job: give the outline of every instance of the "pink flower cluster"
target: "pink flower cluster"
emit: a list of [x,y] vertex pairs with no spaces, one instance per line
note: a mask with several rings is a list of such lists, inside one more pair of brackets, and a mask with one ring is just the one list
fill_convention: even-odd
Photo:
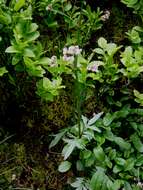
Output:
[[95,64],[91,66],[87,66],[89,67],[87,68],[89,71],[96,72],[98,71],[98,65]]
[[63,50],[63,60],[66,61],[74,61],[74,57],[75,55],[79,55],[81,52],[83,50],[78,47],[80,46],[70,46],[69,48],[65,47]]

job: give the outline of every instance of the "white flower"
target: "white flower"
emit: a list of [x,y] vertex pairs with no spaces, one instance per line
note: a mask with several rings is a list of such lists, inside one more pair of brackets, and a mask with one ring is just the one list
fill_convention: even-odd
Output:
[[63,55],[66,55],[68,52],[68,50],[66,46],[64,49],[63,47]]
[[75,55],[79,55],[82,51],[83,50],[78,47],[80,46],[75,46]]
[[57,66],[57,58],[54,54],[51,58],[50,62],[50,66],[53,67]]
[[94,72],[98,72],[98,67],[101,65],[103,65],[103,62],[101,61],[94,61],[92,62],[88,65],[87,70]]
[[14,181],[16,178],[16,174],[12,174],[11,180]]
[[108,20],[110,16],[110,12],[111,11],[108,10],[104,11],[104,15],[101,16],[101,20],[104,21]]
[[75,46],[70,46],[68,49],[68,54],[73,55],[75,54]]
[[139,182],[138,181],[137,186],[142,188],[143,187],[143,183]]
[[88,66],[87,70],[88,69],[90,71],[94,72],[98,72],[98,66],[96,65],[91,65],[93,66]]
[[50,3],[46,8],[47,11],[51,11],[52,9],[52,5]]
[[64,61],[74,61],[74,56],[70,56],[64,55],[63,58]]
[[63,60],[66,61],[74,61],[74,57],[75,55],[79,55],[81,52],[83,50],[78,47],[80,46],[70,46],[69,48],[65,47],[64,49],[63,47]]

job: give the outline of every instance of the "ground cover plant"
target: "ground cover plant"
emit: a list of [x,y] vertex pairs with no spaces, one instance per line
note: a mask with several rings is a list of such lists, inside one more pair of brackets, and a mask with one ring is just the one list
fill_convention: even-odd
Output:
[[72,0],[0,0],[0,45],[1,49],[0,58],[0,95],[1,99],[0,108],[0,189],[5,190],[23,189],[28,190],[73,190],[143,190],[143,91],[142,87],[143,73],[143,23],[142,14],[143,5],[141,0],[123,0],[119,1],[105,0],[100,1]]

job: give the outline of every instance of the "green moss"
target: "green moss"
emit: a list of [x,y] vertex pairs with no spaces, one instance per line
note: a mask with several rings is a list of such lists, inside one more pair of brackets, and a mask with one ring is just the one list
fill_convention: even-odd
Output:
[[[45,103],[42,107],[42,115],[44,118],[44,123],[42,125],[45,129],[49,130],[53,130],[56,126],[57,131],[60,128],[62,128],[68,125],[72,111],[72,105],[70,101],[68,96],[67,95],[63,95],[58,98],[55,98],[55,101],[51,103]],[[50,126],[50,128],[49,129],[49,124]]]

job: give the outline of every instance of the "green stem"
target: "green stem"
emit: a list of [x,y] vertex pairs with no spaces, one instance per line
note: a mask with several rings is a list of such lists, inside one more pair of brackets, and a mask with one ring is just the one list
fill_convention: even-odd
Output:
[[80,98],[81,94],[81,89],[80,84],[78,79],[78,75],[77,60],[77,56],[75,56],[74,63],[74,71],[75,77],[74,92],[75,92],[74,95],[75,105],[75,109],[77,112],[77,118],[76,116],[77,120],[79,134],[79,138],[80,138],[82,133],[81,128],[80,122],[81,120],[81,96]]

